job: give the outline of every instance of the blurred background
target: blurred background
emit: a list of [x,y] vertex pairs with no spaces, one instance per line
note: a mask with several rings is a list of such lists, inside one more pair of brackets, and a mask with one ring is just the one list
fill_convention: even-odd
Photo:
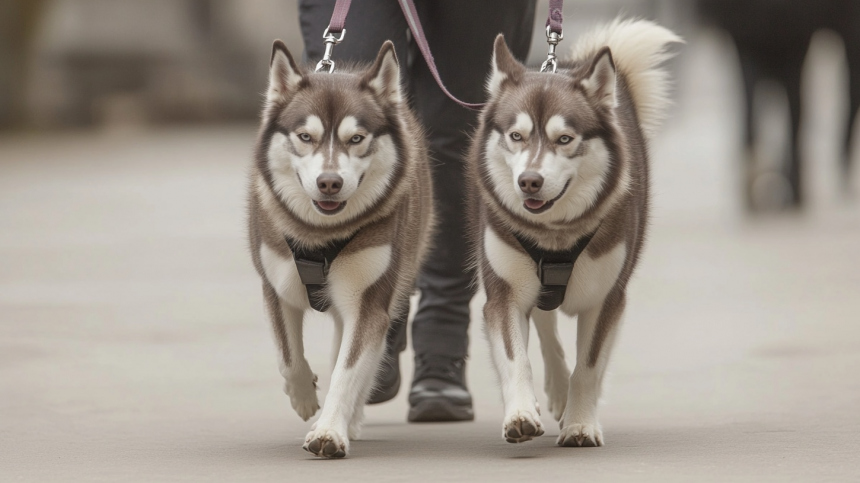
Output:
[[[0,455],[0,479],[148,479],[274,477],[305,457],[299,446],[308,426],[293,414],[284,395],[256,277],[245,245],[245,188],[273,38],[281,38],[296,55],[303,50],[295,0],[0,0]],[[859,16],[857,0],[570,0],[565,3],[564,53],[584,29],[622,14],[651,18],[687,39],[669,65],[675,85],[670,117],[651,147],[654,201],[651,238],[631,289],[627,321],[616,350],[602,419],[609,446],[577,461],[584,474],[675,475],[679,481],[719,481],[728,476],[840,477],[858,474],[860,415],[860,204],[856,197],[860,175],[850,140],[860,99]],[[562,451],[528,462],[555,443],[553,436],[526,446],[505,445],[497,433],[502,411],[480,326],[481,294],[474,300],[469,384],[475,396],[477,423],[457,426],[408,426],[404,391],[391,403],[368,408],[368,441],[355,449],[356,478],[373,476],[380,467],[409,472],[417,480],[434,477],[434,468],[416,455],[442,458],[468,475],[468,456],[490,462],[474,480],[541,469],[542,474],[565,476]],[[307,357],[321,379],[323,398],[328,378],[331,326],[315,314],[306,325]],[[537,67],[547,55],[543,28],[548,1],[539,1],[529,64]],[[530,350],[538,389],[544,376],[535,339]],[[562,336],[572,349],[576,324],[562,322]],[[319,474],[319,467],[292,466],[289,474]],[[411,377],[411,356],[402,355],[405,383]]]

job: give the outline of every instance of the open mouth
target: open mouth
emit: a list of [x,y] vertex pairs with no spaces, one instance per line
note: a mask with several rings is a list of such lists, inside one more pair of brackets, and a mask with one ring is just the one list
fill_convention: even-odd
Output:
[[332,215],[338,213],[343,210],[346,204],[346,201],[318,201],[314,200],[313,203],[316,209],[321,213],[327,215]]
[[540,200],[533,198],[529,198],[525,200],[523,205],[526,210],[533,214],[537,214],[542,213],[550,209],[556,201],[564,195],[570,183],[569,179],[561,191],[554,199],[548,201],[544,200]]

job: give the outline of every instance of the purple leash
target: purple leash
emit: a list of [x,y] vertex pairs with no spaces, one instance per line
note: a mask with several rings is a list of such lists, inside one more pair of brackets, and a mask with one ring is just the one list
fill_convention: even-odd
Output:
[[550,72],[555,73],[557,69],[557,61],[556,48],[559,42],[564,38],[562,26],[563,22],[563,0],[550,0],[549,9],[549,13],[546,24],[546,34],[549,47],[547,59],[541,66],[540,72]]
[[[440,89],[452,100],[461,106],[470,109],[478,110],[484,107],[485,103],[467,103],[456,98],[445,86],[440,76],[417,13],[413,0],[398,0],[417,45]],[[331,20],[323,35],[325,49],[323,57],[314,70],[318,72],[325,69],[330,73],[334,72],[335,64],[331,57],[334,46],[341,42],[345,35],[345,22],[352,0],[337,0],[334,9]],[[562,24],[563,20],[562,8],[564,0],[550,0],[547,22],[547,41],[549,45],[548,59],[541,65],[541,72],[551,71],[556,72],[557,66],[556,47],[563,38]]]

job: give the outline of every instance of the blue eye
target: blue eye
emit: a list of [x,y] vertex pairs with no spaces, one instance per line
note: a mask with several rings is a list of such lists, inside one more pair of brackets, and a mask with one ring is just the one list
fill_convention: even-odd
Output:
[[520,133],[516,132],[512,132],[510,135],[510,138],[514,141],[518,142],[522,140],[522,137]]
[[352,137],[350,141],[353,144],[357,144],[361,142],[365,137],[360,135],[356,135]]
[[558,143],[564,145],[569,144],[573,139],[572,137],[567,135],[563,135],[558,139]]
[[311,137],[309,134],[305,133],[299,133],[298,135],[299,139],[303,141],[304,142],[309,142],[311,141]]

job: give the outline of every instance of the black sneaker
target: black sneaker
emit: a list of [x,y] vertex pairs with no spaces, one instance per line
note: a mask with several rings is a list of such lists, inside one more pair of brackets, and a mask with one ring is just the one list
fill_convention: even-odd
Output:
[[399,360],[400,353],[389,355],[387,350],[376,378],[374,388],[369,397],[367,403],[369,405],[382,403],[393,399],[398,393],[401,383]]
[[415,355],[415,374],[409,396],[410,409],[408,415],[408,422],[436,422],[469,421],[474,420],[471,396],[465,385],[465,360],[461,358],[453,358],[442,356]]
[[398,393],[401,383],[399,359],[401,353],[407,346],[407,319],[409,308],[407,303],[400,316],[393,320],[386,334],[386,342],[385,353],[374,383],[374,388],[367,400],[367,404],[379,404],[393,399]]

